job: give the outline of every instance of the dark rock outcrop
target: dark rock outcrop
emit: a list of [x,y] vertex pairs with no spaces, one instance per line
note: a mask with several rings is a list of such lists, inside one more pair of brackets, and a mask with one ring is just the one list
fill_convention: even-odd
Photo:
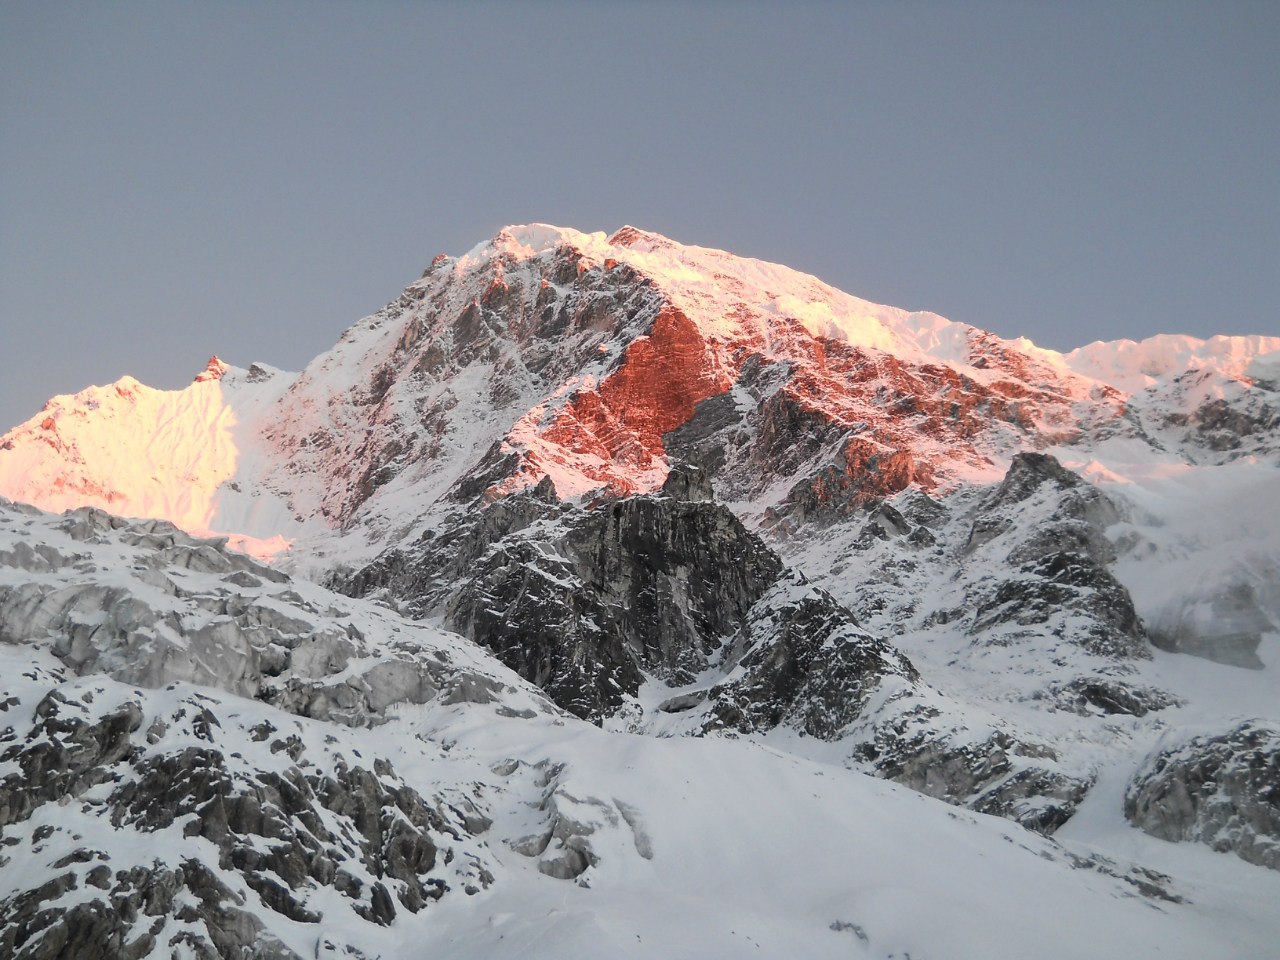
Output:
[[[1151,406],[1164,411],[1153,425],[1174,435],[1188,448],[1217,461],[1227,461],[1249,454],[1264,454],[1275,451],[1275,431],[1280,422],[1280,410],[1264,381],[1253,383],[1260,389],[1248,389],[1243,381],[1206,371],[1189,371],[1175,378],[1160,391],[1168,396],[1164,403]],[[1189,402],[1197,403],[1191,412],[1184,412]]]
[[1094,782],[1091,775],[1082,776],[1057,764],[1057,753],[1049,746],[1018,738],[1005,730],[971,731],[959,726],[932,703],[906,701],[895,717],[876,725],[870,737],[859,744],[854,754],[876,774],[950,803],[1009,819],[1035,832],[1050,835],[1068,821]]
[[1152,687],[1134,685],[1114,678],[1099,676],[1086,676],[1076,678],[1066,683],[1053,685],[1045,698],[1055,705],[1080,714],[1124,715],[1142,718],[1149,713],[1180,705],[1181,701],[1165,691]]
[[23,743],[6,747],[0,753],[0,763],[13,763],[19,769],[0,780],[0,828],[27,819],[37,806],[66,796],[74,797],[108,779],[110,767],[126,758],[132,750],[131,736],[140,726],[143,715],[137,703],[127,702],[97,717],[86,718],[55,689],[36,705],[35,724]]
[[1108,569],[1116,554],[1103,530],[1120,517],[1115,505],[1100,491],[1044,453],[1021,453],[1014,457],[1002,483],[980,503],[961,554],[964,558],[981,552],[1012,568],[1012,577],[979,580],[968,594],[973,613],[968,631],[988,642],[1007,643],[1021,635],[1055,634],[1097,656],[1115,659],[1150,658],[1145,629],[1128,591]]
[[[266,960],[303,960],[270,932],[253,912],[244,908],[243,899],[219,880],[215,872],[195,858],[188,858],[171,867],[158,860],[113,872],[105,864],[90,872],[83,886],[98,888],[92,899],[63,908],[49,905],[65,892],[82,888],[75,872],[69,872],[0,904],[0,953],[15,960],[136,960],[155,954],[209,957],[251,957]],[[95,853],[84,851],[86,859],[96,859]]]
[[1130,781],[1123,804],[1126,818],[1149,834],[1166,840],[1202,842],[1220,851],[1231,852],[1249,862],[1280,870],[1280,731],[1274,724],[1252,719],[1220,734],[1195,737],[1152,753]]
[[[545,524],[500,539],[471,564],[466,578],[441,603],[447,624],[494,651],[503,662],[544,689],[557,704],[580,716],[597,720],[621,706],[626,695],[635,695],[646,671],[677,683],[687,682],[707,665],[707,658],[742,627],[752,606],[782,574],[783,563],[726,508],[708,499],[685,499],[700,491],[696,473],[678,475],[667,495],[610,500],[596,509],[555,513],[556,526]],[[486,515],[476,525],[481,529],[502,530]]]
[[690,683],[713,663],[733,678],[697,696],[715,705],[708,729],[765,730],[785,721],[827,739],[856,717],[870,691],[887,672],[915,678],[914,667],[887,643],[859,629],[848,610],[786,569],[781,559],[715,498],[704,470],[676,464],[658,494],[607,500],[591,509],[571,507],[534,493],[504,498],[446,532],[423,540],[416,558],[405,552],[385,556],[347,582],[350,592],[380,591],[404,602],[417,615],[442,614],[447,624],[494,651],[504,663],[545,690],[557,704],[581,717],[599,721],[619,710],[648,674],[676,686]]
[[920,678],[912,664],[888,642],[859,629],[849,612],[824,591],[790,579],[779,584],[754,607],[725,662],[732,678],[711,688],[706,697],[711,705],[708,729],[730,728],[745,733],[770,730],[783,722],[819,739],[834,740],[861,715],[869,697],[889,673],[913,682]]
[[[345,900],[358,923],[391,924],[400,910],[417,913],[461,882],[474,891],[493,879],[474,854],[457,855],[479,846],[472,833],[486,829],[489,821],[468,801],[426,799],[379,756],[357,762],[313,733],[281,735],[268,720],[246,729],[235,717],[243,710],[195,692],[162,709],[144,693],[77,680],[61,685],[41,699],[29,730],[11,727],[3,734],[0,767],[15,770],[0,780],[0,828],[6,841],[0,865],[24,860],[53,877],[0,902],[0,955],[25,958],[172,955],[291,958],[296,954],[267,932],[273,916],[309,926]],[[104,850],[82,844],[83,834],[98,836]],[[72,906],[56,902],[69,891],[79,891]],[[143,716],[153,717],[143,736]]]

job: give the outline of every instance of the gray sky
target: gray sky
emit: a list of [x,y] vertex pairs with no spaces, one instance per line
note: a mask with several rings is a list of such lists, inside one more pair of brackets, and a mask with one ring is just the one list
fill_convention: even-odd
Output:
[[242,366],[256,359],[297,370],[356,320],[399,294],[436,252],[460,253],[506,224],[540,220],[597,231],[632,223],[682,240],[785,263],[865,298],[941,314],[1063,350],[1092,340],[1157,333],[1280,333],[1280,3],[1183,2],[745,3],[7,3],[0,6],[0,430],[35,413],[46,397],[130,374],[157,387],[183,386],[214,352]]

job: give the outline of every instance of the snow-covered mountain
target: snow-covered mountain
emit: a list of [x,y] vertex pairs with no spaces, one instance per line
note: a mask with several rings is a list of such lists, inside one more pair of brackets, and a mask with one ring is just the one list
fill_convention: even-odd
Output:
[[130,379],[59,398],[0,440],[0,652],[9,664],[0,694],[0,949],[15,956],[321,956],[764,955],[860,956],[1266,956],[1280,940],[1280,713],[1280,337],[1159,337],[1053,352],[929,315],[867,303],[794,271],[626,227],[610,236],[537,225],[509,228],[460,257],[437,256],[418,281],[297,374],[212,360],[185,390],[155,391]]

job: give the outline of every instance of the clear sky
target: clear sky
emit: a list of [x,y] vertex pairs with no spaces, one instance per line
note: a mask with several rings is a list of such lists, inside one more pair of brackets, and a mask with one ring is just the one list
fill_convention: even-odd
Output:
[[35,413],[46,397],[130,374],[157,387],[183,386],[214,352],[239,366],[258,360],[297,370],[353,322],[395,297],[437,252],[461,253],[508,223],[540,221],[609,232],[628,222],[682,240],[789,264],[870,300],[923,309],[1062,350],[1094,340],[1176,333],[1280,333],[1280,2],[1167,2],[567,3],[54,3],[7,0],[0,12],[0,430]]

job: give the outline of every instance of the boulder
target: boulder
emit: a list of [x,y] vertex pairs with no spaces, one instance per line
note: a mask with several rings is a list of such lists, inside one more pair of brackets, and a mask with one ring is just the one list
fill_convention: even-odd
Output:
[[1196,841],[1262,866],[1280,871],[1280,728],[1270,721],[1248,720],[1226,731],[1195,736],[1168,743],[1149,755],[1131,780],[1125,793],[1124,810],[1126,818],[1149,834],[1170,841]]

